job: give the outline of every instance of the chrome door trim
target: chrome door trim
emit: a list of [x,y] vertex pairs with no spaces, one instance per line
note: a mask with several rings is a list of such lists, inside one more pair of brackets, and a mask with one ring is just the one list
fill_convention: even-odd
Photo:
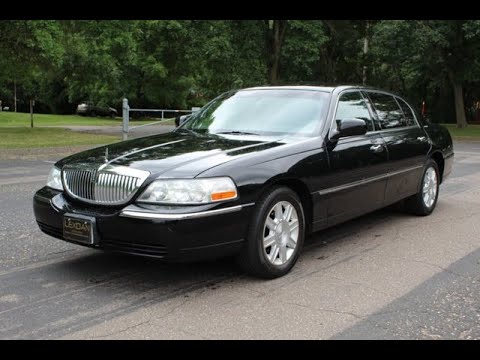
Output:
[[350,183],[342,185],[321,190],[313,193],[320,195],[325,195],[336,192],[344,190],[367,184],[401,174],[423,168],[423,165],[411,167],[381,175],[360,180]]

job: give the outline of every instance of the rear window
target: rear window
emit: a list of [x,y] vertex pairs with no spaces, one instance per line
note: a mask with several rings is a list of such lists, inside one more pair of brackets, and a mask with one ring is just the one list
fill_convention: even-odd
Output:
[[367,92],[368,96],[370,99],[378,118],[378,121],[381,129],[389,129],[394,128],[405,127],[406,123],[402,109],[399,106],[397,102],[393,96],[387,94],[372,92]]
[[408,104],[403,100],[402,99],[397,97],[396,99],[398,102],[404,114],[406,126],[415,126],[416,124],[415,117],[412,110]]

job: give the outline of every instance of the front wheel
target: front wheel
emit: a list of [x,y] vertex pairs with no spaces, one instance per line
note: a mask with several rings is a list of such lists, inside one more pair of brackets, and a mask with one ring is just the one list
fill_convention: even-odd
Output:
[[436,162],[429,158],[424,170],[420,191],[416,194],[406,199],[405,204],[407,211],[408,211],[416,215],[423,216],[430,215],[433,211],[437,203],[439,191],[439,170]]
[[300,200],[295,192],[285,187],[278,187],[271,190],[261,198],[257,205],[251,221],[246,244],[239,257],[240,264],[249,274],[265,278],[275,278],[287,274],[295,264],[303,246],[305,231],[305,221],[303,208]]

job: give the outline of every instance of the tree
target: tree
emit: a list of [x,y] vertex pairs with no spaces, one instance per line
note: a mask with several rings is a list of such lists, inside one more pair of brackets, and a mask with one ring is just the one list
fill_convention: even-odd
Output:
[[390,89],[411,97],[418,106],[425,100],[436,121],[448,122],[455,119],[459,127],[466,126],[467,120],[473,116],[480,97],[480,24],[478,20],[269,20],[94,20],[20,20],[0,22],[0,98],[13,109],[18,102],[19,110],[27,110],[28,101],[35,97],[37,110],[71,114],[80,100],[90,100],[120,107],[121,99],[126,96],[135,107],[172,108],[199,106],[220,93],[235,88],[270,84],[337,83],[364,84]]
[[[381,81],[382,75],[388,78],[392,87],[401,89],[405,93],[412,92],[426,96],[428,92],[436,95],[431,97],[431,103],[435,103],[447,84],[451,90],[451,102],[455,110],[456,123],[458,127],[467,127],[465,108],[465,87],[478,83],[479,79],[480,63],[471,60],[479,57],[480,51],[479,25],[478,21],[453,20],[402,21],[381,21],[376,25],[373,38],[373,49],[377,72],[377,82]],[[440,103],[439,108],[445,106]]]
[[266,30],[266,46],[268,70],[268,76],[269,84],[275,85],[279,78],[279,66],[282,49],[284,42],[288,25],[288,20],[265,20]]
[[[35,76],[41,71],[47,72],[62,57],[62,50],[57,45],[56,38],[59,34],[58,27],[56,22],[47,20],[37,21],[18,20],[14,21],[4,21],[0,23],[0,41],[1,45],[0,54],[2,70],[0,77],[5,82],[10,82],[13,87],[13,108],[16,113],[19,99],[17,95],[20,89],[22,94],[29,98],[36,96],[36,88],[33,84],[35,81]],[[26,98],[25,103],[30,102]]]
[[288,36],[285,37],[279,62],[279,66],[281,74],[281,79],[276,80],[279,82],[290,83],[298,83],[305,82],[314,83],[319,81],[315,74],[315,66],[317,65],[322,48],[328,40],[328,36],[326,35],[323,22],[318,20],[289,20],[288,28]]

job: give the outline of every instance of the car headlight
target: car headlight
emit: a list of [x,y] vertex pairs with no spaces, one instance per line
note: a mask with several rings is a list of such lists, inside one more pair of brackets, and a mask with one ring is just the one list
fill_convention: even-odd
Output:
[[47,183],[46,185],[51,188],[58,190],[63,191],[63,187],[61,179],[61,170],[56,167],[53,167],[50,172],[48,178]]
[[152,182],[136,201],[141,202],[163,204],[171,204],[186,205],[201,204],[237,199],[237,189],[232,179],[227,177],[219,177],[217,178],[193,179],[160,179]]

